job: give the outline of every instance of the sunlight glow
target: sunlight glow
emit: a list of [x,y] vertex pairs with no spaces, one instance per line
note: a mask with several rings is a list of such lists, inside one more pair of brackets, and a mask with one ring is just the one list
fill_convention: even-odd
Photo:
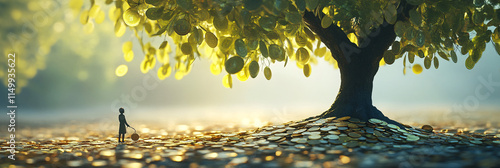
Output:
[[143,133],[149,133],[150,131],[150,129],[148,128],[142,128],[141,131]]
[[339,160],[342,164],[346,164],[350,162],[351,160],[348,156],[342,155],[341,155]]
[[187,125],[178,125],[176,129],[176,131],[182,132],[183,131],[189,131],[189,126]]

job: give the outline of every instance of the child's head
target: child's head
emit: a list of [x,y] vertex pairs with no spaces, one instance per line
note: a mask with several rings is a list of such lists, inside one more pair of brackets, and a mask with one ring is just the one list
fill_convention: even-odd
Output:
[[122,107],[121,109],[120,107],[119,112],[123,114],[124,113],[124,109]]

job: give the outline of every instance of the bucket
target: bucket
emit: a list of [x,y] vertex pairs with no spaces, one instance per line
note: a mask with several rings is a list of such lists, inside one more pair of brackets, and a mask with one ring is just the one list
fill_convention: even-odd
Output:
[[137,131],[132,127],[129,128],[131,128],[135,131],[134,132],[131,136],[131,138],[133,141],[137,141],[139,139],[139,135],[135,132]]

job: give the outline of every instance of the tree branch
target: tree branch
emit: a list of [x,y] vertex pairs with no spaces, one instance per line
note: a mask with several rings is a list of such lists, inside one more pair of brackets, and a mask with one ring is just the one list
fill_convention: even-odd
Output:
[[351,62],[349,57],[351,53],[343,53],[347,50],[345,48],[350,51],[355,50],[359,50],[356,44],[352,43],[347,36],[343,30],[335,24],[331,24],[328,28],[322,28],[321,23],[320,17],[315,16],[313,12],[305,10],[303,18],[309,28],[320,37],[320,40],[329,48],[332,53],[332,55],[340,64]]
[[382,58],[384,53],[392,44],[395,41],[396,35],[394,31],[394,25],[388,24],[388,23],[384,21],[385,22],[381,25],[375,30],[370,33],[367,37],[370,40],[367,46],[363,48],[362,49],[364,53],[370,53],[364,55],[370,56],[378,61]]
[[[377,61],[383,58],[383,54],[392,44],[395,41],[396,35],[394,31],[394,25],[390,25],[386,21],[378,28],[370,33],[367,38],[370,38],[369,44],[363,48],[363,52],[370,53],[374,56]],[[410,10],[416,8],[416,6],[410,4],[405,1],[401,1],[401,3],[398,8],[397,21],[408,21],[409,13]]]

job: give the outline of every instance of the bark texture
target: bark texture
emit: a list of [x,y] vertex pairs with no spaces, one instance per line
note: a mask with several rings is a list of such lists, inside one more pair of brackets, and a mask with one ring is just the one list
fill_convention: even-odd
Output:
[[316,13],[305,11],[303,18],[308,28],[319,36],[321,41],[329,48],[332,53],[333,58],[337,61],[341,75],[341,86],[335,101],[329,110],[320,115],[324,118],[336,116],[337,117],[350,116],[365,121],[371,118],[375,118],[383,120],[387,122],[401,126],[401,124],[390,119],[383,115],[378,109],[373,106],[372,99],[373,81],[379,67],[379,63],[382,58],[384,53],[392,44],[395,40],[396,36],[394,30],[394,26],[389,24],[385,23],[378,28],[373,30],[367,30],[368,37],[358,40],[362,43],[358,45],[352,43],[347,37],[343,30],[334,24],[326,28],[321,28],[321,20],[322,16],[321,12]]

